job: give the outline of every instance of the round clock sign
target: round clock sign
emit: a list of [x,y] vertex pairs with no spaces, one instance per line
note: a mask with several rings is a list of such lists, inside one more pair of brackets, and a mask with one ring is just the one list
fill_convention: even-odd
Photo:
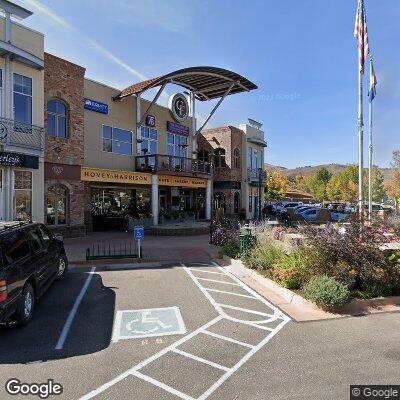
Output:
[[169,102],[169,107],[173,116],[175,120],[182,123],[183,122],[188,118],[189,112],[189,106],[186,98],[183,94],[179,93],[176,94],[170,97]]

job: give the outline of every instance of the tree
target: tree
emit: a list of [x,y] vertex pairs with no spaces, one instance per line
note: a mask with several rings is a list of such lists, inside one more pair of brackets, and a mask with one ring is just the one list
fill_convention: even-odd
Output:
[[356,201],[358,197],[358,167],[354,165],[347,167],[347,168],[341,172],[333,175],[327,185],[326,190],[327,198],[330,200]]
[[323,167],[319,169],[316,173],[306,178],[305,179],[305,186],[308,192],[312,194],[316,199],[321,201],[327,198],[326,191],[326,187],[328,183],[332,176],[327,169]]
[[288,180],[286,176],[282,174],[279,170],[271,170],[268,172],[267,187],[265,193],[265,199],[276,200],[284,198],[288,185]]
[[388,195],[396,199],[396,209],[400,201],[400,150],[393,151],[392,166],[394,168],[393,177],[387,186],[387,191]]
[[[377,166],[373,166],[371,176],[372,174],[372,200],[375,202],[381,202],[386,194],[385,189],[383,184],[384,180],[384,177],[382,173]],[[365,197],[368,198],[369,194],[368,179],[368,175],[366,172],[364,176],[365,181],[366,193]]]

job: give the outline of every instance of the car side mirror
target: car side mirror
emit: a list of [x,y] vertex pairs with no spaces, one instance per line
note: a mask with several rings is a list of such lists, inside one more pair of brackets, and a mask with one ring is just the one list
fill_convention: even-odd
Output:
[[55,237],[56,240],[60,242],[63,242],[63,236],[58,234],[56,234]]

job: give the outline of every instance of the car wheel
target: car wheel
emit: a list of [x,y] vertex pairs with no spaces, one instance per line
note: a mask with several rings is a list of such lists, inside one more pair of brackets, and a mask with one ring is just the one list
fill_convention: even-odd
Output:
[[57,277],[58,279],[62,279],[66,274],[68,267],[68,261],[66,256],[64,255],[60,255],[57,267]]
[[35,303],[34,292],[31,284],[27,283],[24,288],[20,299],[17,308],[16,316],[16,320],[19,325],[23,326],[28,324],[32,318]]

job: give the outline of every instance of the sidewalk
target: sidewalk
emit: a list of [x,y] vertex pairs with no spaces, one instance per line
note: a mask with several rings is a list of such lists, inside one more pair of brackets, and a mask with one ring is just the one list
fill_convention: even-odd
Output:
[[[178,260],[191,261],[208,261],[217,257],[218,247],[209,244],[209,235],[187,236],[155,236],[147,234],[142,242],[143,256],[143,261],[174,261]],[[125,244],[133,241],[133,234],[125,232],[96,232],[85,237],[64,239],[64,243],[67,255],[70,263],[75,263],[85,261],[85,257],[86,249],[94,244],[106,245],[110,244]]]

